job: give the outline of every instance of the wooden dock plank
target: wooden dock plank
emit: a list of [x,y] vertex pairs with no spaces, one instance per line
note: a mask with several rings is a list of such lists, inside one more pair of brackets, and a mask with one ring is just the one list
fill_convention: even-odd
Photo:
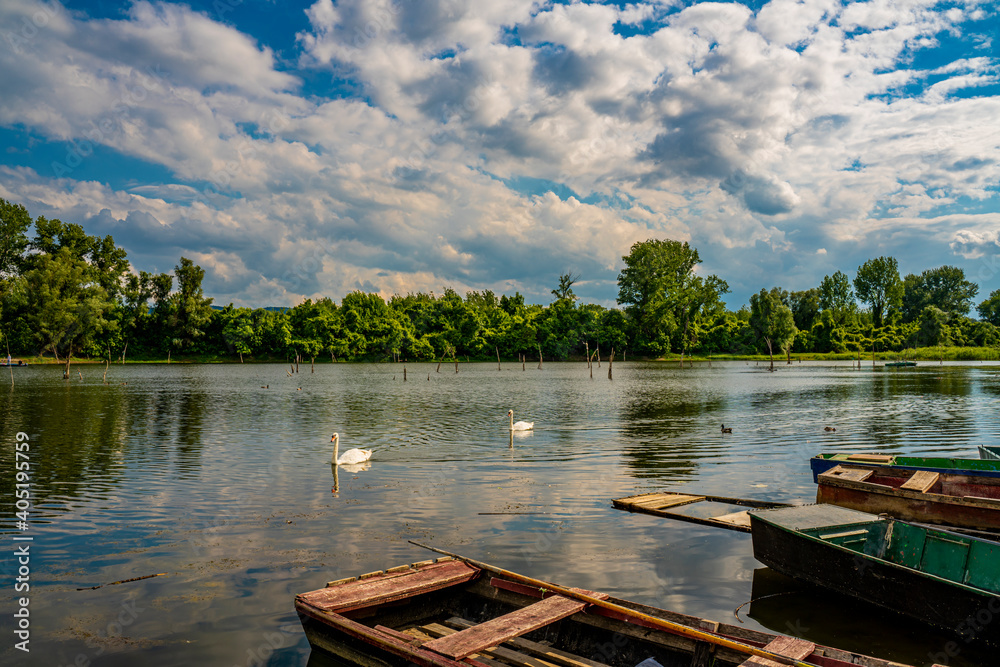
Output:
[[449,561],[391,574],[385,573],[332,587],[300,594],[298,599],[320,610],[338,613],[359,607],[399,600],[421,593],[440,589],[458,583],[470,580],[478,574],[479,570],[468,565],[461,561]]
[[732,526],[737,526],[750,528],[750,518],[747,510],[740,511],[711,518],[711,520]]
[[[803,640],[786,636],[778,636],[763,648],[768,651],[796,660],[803,660],[814,652],[816,648],[816,644]],[[740,664],[740,667],[786,667],[781,663],[758,656],[754,656]]]
[[427,642],[423,647],[448,657],[458,660],[489,647],[496,646],[507,640],[530,632],[583,610],[587,606],[586,603],[555,595],[539,602],[456,633]]
[[902,489],[923,493],[928,491],[938,480],[940,476],[939,473],[926,470],[918,470],[904,483],[899,487]]
[[660,510],[672,507],[676,507],[697,502],[704,500],[704,496],[690,495],[677,493],[666,492],[662,493],[652,493],[620,499],[615,502],[623,505],[627,507],[634,507],[638,508]]

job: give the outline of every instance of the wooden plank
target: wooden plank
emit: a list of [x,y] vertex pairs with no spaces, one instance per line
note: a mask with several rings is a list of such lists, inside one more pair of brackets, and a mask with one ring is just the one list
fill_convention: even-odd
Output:
[[[483,649],[484,654],[494,658],[498,658],[521,667],[560,667],[553,663],[501,646]],[[454,635],[460,631],[437,623],[426,624],[420,628],[435,637],[444,637]],[[482,659],[482,655],[476,659]]]
[[846,457],[846,460],[857,461],[861,461],[881,463],[889,463],[896,457],[893,455],[863,454],[851,454]]
[[507,640],[527,633],[581,611],[586,607],[586,603],[555,595],[539,602],[456,633],[427,643],[423,647],[451,658],[458,660],[489,647],[498,645]]
[[820,539],[827,540],[845,537],[868,535],[868,529],[860,529],[858,530],[848,531],[837,533],[819,535]]
[[297,598],[301,601],[323,611],[334,612],[341,612],[403,599],[421,593],[437,590],[470,580],[478,574],[479,570],[459,561],[449,562],[429,565],[399,573],[383,574],[301,594]]
[[905,483],[901,485],[901,489],[923,493],[928,491],[938,480],[940,476],[939,473],[926,470],[917,470]]
[[415,646],[421,644],[422,640],[412,635],[381,625],[377,625],[373,627],[377,631],[401,641],[407,642]]
[[714,517],[710,520],[734,526],[742,526],[749,529],[750,525],[750,518],[747,510]]
[[[811,655],[816,649],[816,644],[803,640],[786,636],[778,636],[765,646],[765,650],[796,660],[802,660]],[[786,667],[781,663],[758,656],[754,656],[740,664],[740,667]]]
[[861,468],[849,468],[838,465],[818,475],[818,479],[841,479],[860,482],[866,480],[874,474],[874,471]]
[[704,496],[691,495],[666,492],[668,493],[653,493],[630,497],[616,501],[628,506],[646,509],[663,509],[680,506],[697,502],[704,500]]
[[[608,667],[606,664],[592,660],[537,642],[520,637],[510,639],[507,643],[519,650],[530,653],[562,667]],[[473,622],[457,617],[453,617],[445,621],[449,624],[461,629],[465,629],[473,626]]]

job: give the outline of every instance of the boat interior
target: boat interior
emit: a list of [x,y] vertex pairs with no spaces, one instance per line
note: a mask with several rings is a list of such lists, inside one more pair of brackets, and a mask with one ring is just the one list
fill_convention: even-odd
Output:
[[952,581],[1000,594],[1000,542],[910,523],[881,518],[875,520],[840,525],[804,528],[801,532],[824,542]]

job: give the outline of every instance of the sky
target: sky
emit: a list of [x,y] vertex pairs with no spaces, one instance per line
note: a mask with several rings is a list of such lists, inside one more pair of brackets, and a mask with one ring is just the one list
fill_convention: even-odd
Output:
[[561,275],[570,273],[580,302],[616,306],[618,274],[633,243],[653,239],[686,240],[700,252],[699,274],[715,274],[729,283],[728,307],[736,310],[761,288],[808,289],[840,269],[851,278],[866,260],[883,255],[897,257],[901,275],[953,264],[980,286],[977,304],[1000,286],[1000,15],[994,3],[926,0],[587,3],[520,0],[376,0],[136,2],[0,0],[0,197],[25,205],[30,213],[81,224],[89,234],[112,235],[138,271],[170,272],[184,255],[205,269],[204,291],[220,305],[275,306],[363,291],[382,295],[479,290],[523,295],[528,303],[550,304]]

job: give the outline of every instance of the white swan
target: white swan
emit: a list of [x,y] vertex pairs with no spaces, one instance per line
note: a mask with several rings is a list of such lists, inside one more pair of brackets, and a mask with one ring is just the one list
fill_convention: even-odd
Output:
[[534,422],[519,421],[515,423],[513,420],[513,411],[509,409],[508,414],[510,426],[509,427],[511,431],[524,431],[533,429]]
[[369,460],[373,454],[373,450],[364,450],[356,448],[348,450],[341,456],[338,457],[339,445],[339,433],[334,433],[331,437],[331,442],[335,444],[331,461],[334,465],[349,465],[362,463]]

